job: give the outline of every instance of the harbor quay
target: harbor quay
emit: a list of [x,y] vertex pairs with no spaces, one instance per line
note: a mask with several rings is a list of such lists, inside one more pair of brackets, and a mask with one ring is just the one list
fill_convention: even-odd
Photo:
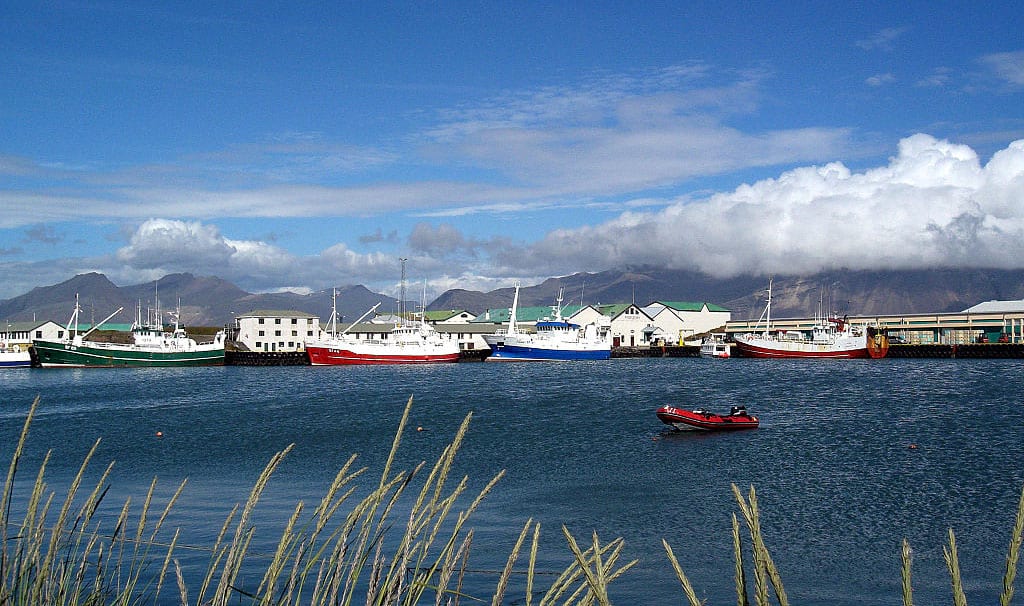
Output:
[[[949,359],[1024,359],[1024,343],[975,343],[950,345],[944,344],[899,344],[889,346],[887,358]],[[257,352],[228,350],[226,354],[225,364],[239,366],[302,366],[311,364],[305,352]],[[611,353],[611,359],[638,358],[692,358],[700,356],[700,347],[693,345],[673,345],[667,346],[632,347],[614,347]],[[486,350],[462,350],[459,357],[459,363],[484,362],[490,352]]]
[[[106,323],[83,325],[71,321],[66,327],[55,322],[10,323],[0,336],[11,365],[161,365],[152,353],[129,359],[122,354],[139,334],[168,350],[171,339],[190,350],[221,349],[217,362],[198,358],[187,364],[176,359],[184,354],[174,353],[174,364],[197,365],[212,363],[245,366],[323,365],[314,354],[333,355],[330,343],[339,333],[356,342],[386,345],[398,338],[397,331],[410,323],[425,326],[445,352],[444,360],[413,360],[409,362],[476,362],[505,357],[493,354],[489,341],[531,341],[538,332],[555,328],[571,331],[595,326],[606,335],[602,358],[681,358],[702,356],[701,345],[713,342],[732,349],[720,357],[751,355],[745,335],[763,335],[790,343],[818,338],[822,325],[855,327],[860,334],[883,335],[889,344],[880,354],[892,358],[1024,358],[1024,301],[987,302],[958,313],[845,316],[841,318],[780,318],[769,315],[757,320],[732,320],[730,310],[705,302],[653,302],[648,305],[566,306],[489,310],[480,316],[464,310],[427,311],[410,317],[380,314],[363,322],[374,309],[352,324],[331,323],[325,327],[316,315],[298,311],[262,310],[237,315],[231,324],[220,327],[191,327],[187,333],[175,323],[173,335],[163,326],[117,326]],[[71,333],[90,335],[90,347],[62,345]],[[84,359],[89,354],[101,362]],[[59,357],[79,356],[71,361]],[[417,333],[415,341],[427,338]]]

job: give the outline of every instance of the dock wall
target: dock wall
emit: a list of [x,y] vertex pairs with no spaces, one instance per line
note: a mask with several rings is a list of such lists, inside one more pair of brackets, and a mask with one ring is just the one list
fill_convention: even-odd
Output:
[[[945,359],[959,358],[972,359],[1024,359],[1024,344],[990,343],[988,344],[962,344],[956,345],[934,344],[923,345],[905,344],[891,345],[888,350],[887,358],[922,358]],[[225,364],[240,366],[288,366],[309,365],[309,359],[305,352],[265,352],[227,351]],[[654,347],[614,347],[611,353],[611,358],[666,358],[699,357],[700,351],[699,346],[658,346]],[[465,350],[460,352],[460,362],[484,362],[491,351],[485,349]]]
[[936,344],[920,345],[908,344],[890,345],[886,356],[890,358],[957,358],[980,359],[1017,359],[1024,358],[1024,344],[1016,343],[985,343],[983,344],[962,344],[954,345]]
[[639,347],[624,347],[612,347],[611,358],[651,358],[674,357],[699,357],[700,351],[700,346],[661,346]]
[[243,351],[225,351],[225,365],[242,366],[301,366],[310,364],[309,358],[305,352],[265,352]]
[[[310,361],[306,352],[264,352],[242,351],[225,351],[225,364],[235,366],[295,366],[310,365]],[[478,350],[460,350],[459,362],[479,362],[484,361],[490,352],[489,348]]]

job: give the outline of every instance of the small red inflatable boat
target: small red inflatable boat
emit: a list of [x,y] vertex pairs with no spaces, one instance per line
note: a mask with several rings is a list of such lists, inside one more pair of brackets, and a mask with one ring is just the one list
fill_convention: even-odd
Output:
[[701,409],[687,410],[665,405],[659,408],[656,412],[659,419],[664,423],[673,427],[678,430],[696,430],[715,431],[749,429],[757,428],[759,424],[759,418],[749,415],[744,406],[733,406],[728,415],[720,415]]

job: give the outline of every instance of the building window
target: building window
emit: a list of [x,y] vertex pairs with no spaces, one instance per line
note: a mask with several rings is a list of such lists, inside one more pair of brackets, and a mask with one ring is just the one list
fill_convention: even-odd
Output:
[[281,332],[280,330],[276,330],[274,335],[279,337],[281,336]]
[[258,320],[258,324],[263,324],[265,323],[265,319],[263,318],[259,318]]
[[291,336],[296,337],[298,336],[298,332],[297,330],[293,330],[292,332],[291,330]]
[[258,335],[262,337],[263,336],[265,336],[265,331],[261,330],[259,332],[258,330]]
[[255,348],[258,349],[262,347],[262,342],[257,341],[255,344]]
[[292,318],[291,320],[291,324],[294,325],[295,325],[299,322],[298,321],[296,318]]
[[281,320],[280,318],[276,318],[275,320],[275,324],[281,324]]
[[294,342],[288,342],[288,347],[290,348],[294,348]]

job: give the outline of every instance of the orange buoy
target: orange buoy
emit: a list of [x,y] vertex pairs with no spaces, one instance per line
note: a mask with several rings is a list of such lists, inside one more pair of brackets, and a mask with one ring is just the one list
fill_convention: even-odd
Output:
[[155,437],[161,438],[163,437],[163,433],[161,431],[157,431],[155,435],[157,436]]
[[912,443],[907,447],[911,450],[915,450],[918,448],[917,444]]

